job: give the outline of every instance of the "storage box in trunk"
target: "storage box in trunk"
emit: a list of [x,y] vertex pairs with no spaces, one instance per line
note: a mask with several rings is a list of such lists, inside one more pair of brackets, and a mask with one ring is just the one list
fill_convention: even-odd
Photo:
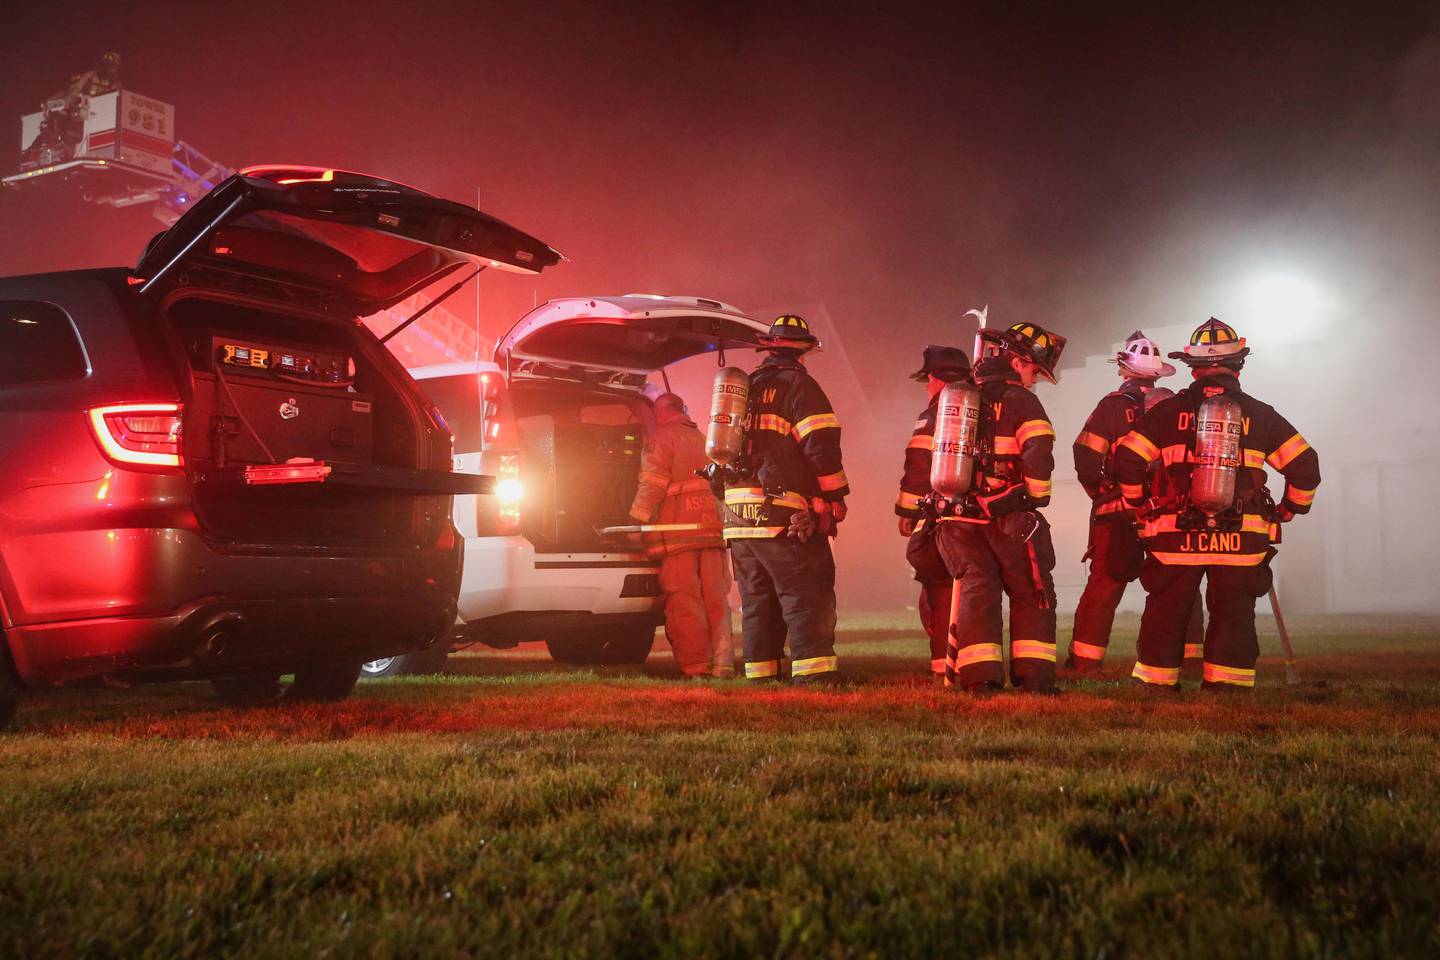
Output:
[[297,457],[370,466],[373,456],[373,400],[369,394],[354,393],[341,389],[262,380],[231,374],[195,373],[191,423],[204,428],[204,436],[189,436],[186,445],[192,456],[204,456],[220,467],[236,463],[280,463]]

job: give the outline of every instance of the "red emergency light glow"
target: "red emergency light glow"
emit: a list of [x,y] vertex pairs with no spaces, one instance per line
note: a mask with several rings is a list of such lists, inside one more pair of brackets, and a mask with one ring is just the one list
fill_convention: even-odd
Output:
[[103,406],[89,409],[87,413],[93,434],[105,455],[116,464],[170,467],[181,466],[180,441],[182,422],[179,405],[171,403],[136,403]]
[[317,461],[306,463],[294,463],[247,466],[244,471],[244,482],[249,485],[265,485],[324,482],[325,478],[332,472],[332,468],[324,462]]
[[245,168],[239,171],[242,176],[263,177],[268,174],[283,173],[293,175],[279,179],[274,179],[276,183],[283,185],[312,182],[333,182],[336,171],[332,168],[327,168],[287,165],[257,165]]

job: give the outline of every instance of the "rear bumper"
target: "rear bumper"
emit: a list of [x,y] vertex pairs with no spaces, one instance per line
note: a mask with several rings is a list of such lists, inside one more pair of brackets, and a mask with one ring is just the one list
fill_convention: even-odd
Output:
[[571,613],[597,616],[657,614],[662,605],[658,582],[659,562],[638,554],[537,554],[529,541],[519,536],[466,538],[464,549],[464,566],[459,602],[460,617],[468,624],[505,617],[507,624],[524,615]]
[[254,666],[292,666],[321,655],[354,655],[369,659],[421,647],[454,620],[460,557],[459,547],[408,552],[400,555],[229,550],[212,543],[192,529],[125,528],[108,530],[71,530],[24,535],[2,542],[9,626],[6,633],[18,673],[29,684],[59,683],[100,675],[164,679],[221,675]]
[[215,599],[165,615],[100,618],[17,627],[10,630],[10,642],[21,677],[32,685],[63,683],[101,675],[130,680],[201,679],[269,669],[282,673],[314,658],[352,657],[360,662],[418,649],[442,636],[454,620],[454,605],[447,598],[419,604],[417,598],[329,597],[263,600]]

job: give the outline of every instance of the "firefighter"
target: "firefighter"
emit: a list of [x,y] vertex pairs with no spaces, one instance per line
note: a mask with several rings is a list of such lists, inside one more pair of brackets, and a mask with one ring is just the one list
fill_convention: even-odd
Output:
[[[1118,442],[1130,431],[1146,409],[1170,390],[1156,390],[1156,380],[1173,375],[1177,369],[1162,358],[1158,345],[1137,330],[1128,337],[1122,350],[1113,358],[1123,382],[1120,388],[1102,397],[1072,446],[1076,473],[1092,504],[1086,559],[1090,560],[1090,573],[1075,614],[1071,645],[1066,666],[1085,673],[1098,669],[1104,659],[1116,611],[1128,584],[1138,578],[1145,553],[1135,529],[1133,512],[1127,508],[1114,478],[1114,458]],[[1186,658],[1199,658],[1203,632],[1198,606],[1188,628]]]
[[664,531],[644,534],[647,553],[661,560],[659,576],[665,607],[665,633],[678,666],[687,678],[706,676],[723,677],[734,676],[733,642],[728,597],[730,581],[726,563],[719,505],[707,481],[695,475],[706,463],[703,437],[679,395],[664,392],[653,401],[654,425],[645,445],[637,493],[628,514],[641,524],[701,524],[701,531]]
[[103,54],[97,66],[82,73],[71,76],[63,95],[70,100],[94,97],[120,89],[121,58],[119,53],[109,52]]
[[919,606],[920,620],[930,642],[930,670],[933,678],[944,678],[948,628],[953,582],[936,545],[936,523],[925,518],[925,507],[931,498],[930,476],[938,397],[946,383],[969,378],[970,362],[962,349],[931,344],[924,349],[922,367],[912,375],[913,379],[926,385],[928,403],[918,416],[906,450],[895,511],[899,518],[899,534],[909,539],[906,556],[920,585]]
[[[1255,600],[1269,591],[1279,525],[1310,510],[1320,479],[1318,455],[1288,421],[1274,409],[1243,392],[1238,377],[1250,350],[1232,327],[1212,317],[1195,330],[1186,349],[1168,355],[1189,365],[1194,380],[1182,393],[1150,409],[1122,441],[1116,456],[1116,477],[1126,501],[1138,511],[1147,555],[1140,577],[1147,595],[1133,677],[1149,689],[1178,689],[1185,629],[1203,577],[1210,623],[1204,640],[1203,687],[1210,689],[1250,688],[1254,685],[1258,645],[1254,623]],[[1274,503],[1266,486],[1266,464],[1286,480],[1279,504]],[[1153,496],[1146,499],[1147,471],[1154,462],[1162,465]]]
[[1055,560],[1049,527],[1039,511],[1050,500],[1055,430],[1033,389],[1039,378],[1056,384],[1056,367],[1066,340],[1032,323],[1021,322],[1000,333],[981,332],[987,339],[986,356],[973,366],[980,393],[979,429],[981,449],[971,490],[955,502],[936,504],[940,516],[939,549],[961,592],[956,627],[958,649],[955,662],[956,684],[969,692],[986,692],[1003,686],[1002,593],[1010,598],[1011,681],[1019,691],[1052,693],[1056,667],[1055,593],[1051,574]]
[[846,516],[845,496],[850,492],[841,459],[840,425],[827,396],[803,365],[807,353],[821,345],[803,318],[786,314],[775,320],[759,348],[769,354],[751,376],[746,421],[744,470],[726,478],[724,494],[725,538],[730,547],[734,572],[741,594],[745,676],[754,682],[780,678],[780,663],[787,639],[790,646],[792,683],[835,682],[838,678],[834,642],[836,617],[835,568],[829,540]]

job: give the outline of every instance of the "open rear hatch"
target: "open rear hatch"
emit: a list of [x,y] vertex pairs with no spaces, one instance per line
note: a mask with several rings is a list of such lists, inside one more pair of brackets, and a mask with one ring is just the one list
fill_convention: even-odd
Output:
[[747,316],[738,309],[718,301],[689,297],[663,297],[633,294],[619,297],[569,298],[550,301],[526,314],[496,346],[495,361],[515,373],[639,387],[649,374],[688,357],[729,347],[752,348],[768,333],[768,325]]
[[617,550],[617,541],[598,536],[595,527],[628,522],[627,513],[637,488],[644,433],[650,421],[648,402],[638,392],[650,374],[671,364],[706,352],[755,347],[770,327],[731,306],[708,299],[633,295],[617,297],[560,299],[546,303],[524,316],[497,346],[496,362],[511,370],[511,396],[517,420],[523,476],[527,495],[524,531],[539,553],[596,553]]
[[255,167],[227,180],[151,244],[137,266],[136,293],[161,298],[161,309],[187,360],[184,450],[201,522],[214,536],[251,542],[422,544],[447,529],[451,493],[490,493],[494,478],[452,473],[447,426],[401,366],[359,321],[468,266],[534,273],[558,261],[559,255],[545,244],[483,213],[388,181],[337,171]]
[[468,264],[533,275],[559,261],[560,254],[539,240],[483,212],[391,181],[342,171],[272,166],[249,168],[227,179],[148,245],[135,270],[143,295],[184,275],[224,278],[226,285],[277,303],[301,302],[352,318],[367,316],[396,303]]

